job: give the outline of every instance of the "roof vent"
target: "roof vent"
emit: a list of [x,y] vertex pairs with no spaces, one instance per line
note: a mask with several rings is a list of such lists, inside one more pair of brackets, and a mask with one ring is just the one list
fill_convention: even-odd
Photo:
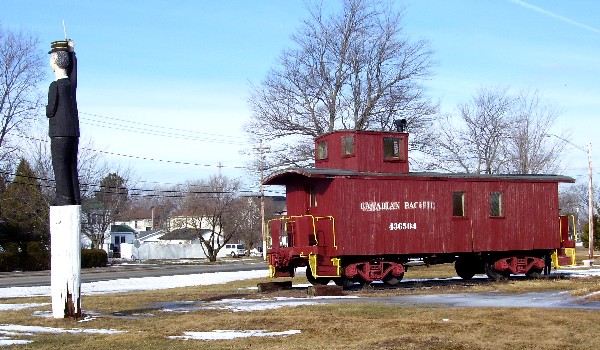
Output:
[[406,131],[407,126],[407,122],[405,118],[401,118],[403,119],[396,120],[395,119],[393,123],[395,127],[397,132],[405,133]]

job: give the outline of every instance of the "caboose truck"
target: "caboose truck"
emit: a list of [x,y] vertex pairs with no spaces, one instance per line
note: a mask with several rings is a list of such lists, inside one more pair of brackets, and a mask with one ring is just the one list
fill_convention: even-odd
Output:
[[282,185],[286,186],[287,216],[269,223],[269,243],[267,257],[272,277],[294,277],[296,267],[306,266],[307,279],[314,284],[325,284],[333,279],[337,285],[349,286],[357,282],[363,284],[378,280],[393,285],[401,280],[411,259],[421,259],[429,264],[454,262],[457,274],[467,280],[479,273],[484,273],[493,280],[503,279],[512,274],[525,274],[532,277],[539,276],[549,264],[551,254],[573,244],[559,234],[568,220],[559,220],[558,187],[559,182],[574,182],[573,178],[556,175],[488,175],[409,172],[408,151],[408,134],[401,132],[377,132],[348,130],[329,133],[315,140],[315,168],[292,168],[277,172],[265,179],[264,185]]

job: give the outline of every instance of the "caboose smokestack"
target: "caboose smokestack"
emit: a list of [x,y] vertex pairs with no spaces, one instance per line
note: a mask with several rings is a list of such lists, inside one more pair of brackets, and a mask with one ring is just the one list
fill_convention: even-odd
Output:
[[393,122],[397,132],[405,133],[406,131],[407,126],[407,122],[405,118],[401,118],[403,119],[396,120]]

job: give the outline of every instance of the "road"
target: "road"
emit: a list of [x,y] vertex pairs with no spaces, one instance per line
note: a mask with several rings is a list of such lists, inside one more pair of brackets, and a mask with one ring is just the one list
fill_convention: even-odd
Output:
[[[145,264],[141,263],[129,264],[115,265],[104,268],[82,269],[81,283],[127,278],[133,278],[166,276],[218,272],[243,271],[267,269],[266,263],[258,259],[248,258],[216,264],[199,263],[197,264]],[[38,272],[22,272],[0,273],[0,288],[13,287],[50,286],[50,271],[40,271]]]

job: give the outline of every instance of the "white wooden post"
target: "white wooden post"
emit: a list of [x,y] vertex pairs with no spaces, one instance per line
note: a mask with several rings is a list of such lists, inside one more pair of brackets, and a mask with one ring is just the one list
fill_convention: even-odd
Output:
[[66,206],[50,206],[50,215],[51,253],[51,281],[52,309],[54,318],[65,318],[69,317],[80,318],[81,314],[80,288],[81,284],[81,254],[80,229],[81,205],[68,205]]

